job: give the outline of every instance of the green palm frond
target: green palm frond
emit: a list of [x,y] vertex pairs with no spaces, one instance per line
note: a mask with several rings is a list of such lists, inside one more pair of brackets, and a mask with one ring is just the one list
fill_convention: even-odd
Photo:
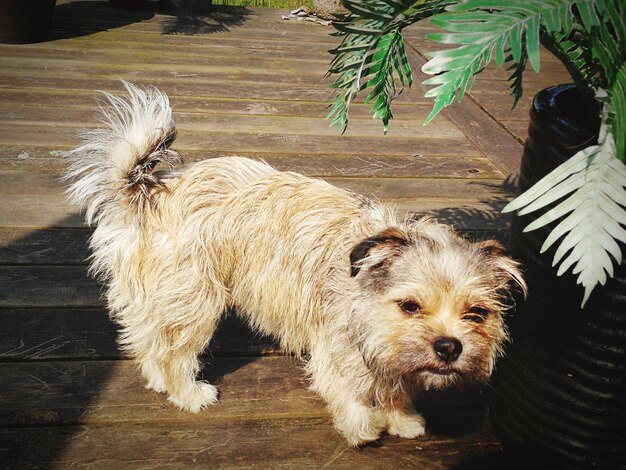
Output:
[[623,62],[622,65],[616,73],[615,77],[615,81],[610,87],[608,91],[608,101],[610,105],[615,112],[612,122],[612,128],[614,132],[616,143],[616,157],[626,164],[626,151],[625,147],[626,131],[626,62]]
[[596,82],[596,78],[599,74],[599,70],[591,55],[592,43],[589,35],[577,33],[566,35],[559,31],[550,33],[546,33],[551,39],[543,42],[547,48],[563,62],[573,79],[577,83],[585,83],[593,87],[597,86]]
[[563,218],[546,239],[540,251],[544,252],[558,240],[562,238],[554,256],[553,265],[560,264],[557,275],[561,275],[573,266],[573,273],[578,275],[578,283],[585,287],[583,307],[597,283],[604,285],[608,275],[613,276],[613,259],[619,264],[622,260],[622,253],[616,240],[626,243],[626,166],[617,158],[614,138],[610,126],[612,111],[608,103],[604,109],[598,144],[580,151],[565,163],[561,165],[505,207],[504,212],[519,211],[520,215],[527,214],[561,200],[561,202],[526,227],[524,231],[532,231]]
[[[385,134],[387,132],[389,121],[392,117],[391,106],[391,101],[403,91],[404,85],[412,85],[412,74],[404,48],[402,37],[399,31],[393,31],[382,36],[379,41],[379,46],[376,52],[372,55],[368,65],[363,70],[363,75],[367,81],[362,88],[372,88],[364,103],[373,103],[370,111],[375,119],[382,119]],[[398,90],[396,83],[396,76],[402,87]],[[396,73],[390,73],[391,69]]]
[[[423,72],[436,76],[425,81],[425,85],[438,85],[427,92],[426,96],[435,98],[434,108],[425,123],[430,121],[445,107],[462,98],[465,92],[470,91],[473,77],[495,58],[496,65],[500,66],[506,62],[513,62],[512,69],[517,71],[528,60],[535,71],[540,71],[540,33],[542,29],[548,32],[558,32],[564,39],[572,33],[574,23],[578,21],[575,13],[579,14],[584,24],[593,29],[601,23],[594,5],[596,0],[527,0],[523,2],[515,2],[508,0],[466,0],[445,8],[450,13],[432,18],[432,23],[448,32],[428,34],[427,39],[444,44],[456,44],[460,47],[430,53],[430,59],[422,68]],[[515,93],[519,88],[518,76],[514,72],[512,88],[516,100],[521,96]]]
[[512,64],[506,69],[513,72],[508,79],[510,83],[509,88],[509,93],[513,98],[513,103],[512,108],[515,108],[523,94],[523,73],[526,67],[527,59],[526,49],[523,46],[522,50],[522,54],[519,61],[514,61],[512,55],[509,55],[504,61]]
[[426,1],[422,0],[345,0],[344,5],[351,13],[333,26],[338,30],[335,34],[343,38],[339,46],[329,52],[335,56],[331,63],[328,74],[337,76],[331,86],[335,91],[335,96],[330,106],[329,118],[332,124],[344,132],[347,126],[349,117],[349,106],[358,93],[367,89],[371,90],[365,101],[373,104],[371,111],[374,117],[382,120],[385,133],[392,115],[391,103],[404,87],[412,85],[412,74],[405,51],[401,32],[403,28],[423,18],[431,16],[453,2],[449,0]]
[[617,158],[625,162],[626,96],[626,4],[619,0],[604,0],[601,4],[607,23],[591,30],[591,54],[597,61],[603,72],[603,77],[606,83],[607,93],[606,99],[600,97],[599,101],[608,103],[613,112],[610,122],[615,137]]

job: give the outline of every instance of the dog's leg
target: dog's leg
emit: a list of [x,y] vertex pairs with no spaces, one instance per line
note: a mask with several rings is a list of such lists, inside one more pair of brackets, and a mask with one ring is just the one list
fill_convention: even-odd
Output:
[[146,378],[147,382],[146,388],[151,389],[158,393],[166,393],[167,391],[164,378],[162,373],[159,367],[156,362],[150,358],[145,358],[141,363],[141,369],[142,375]]
[[354,375],[354,368],[351,369],[349,364],[342,364],[337,361],[356,360],[348,354],[344,355],[333,354],[329,342],[323,341],[317,341],[311,352],[307,365],[307,369],[312,381],[311,388],[322,396],[326,402],[333,416],[335,426],[351,445],[355,446],[377,440],[384,428],[385,420],[379,410],[370,404],[369,391],[370,386],[366,368]]
[[169,352],[164,359],[159,365],[163,374],[164,383],[169,395],[168,400],[176,405],[183,410],[195,413],[216,402],[218,398],[218,392],[215,386],[205,381],[196,380],[196,376],[199,369],[199,363],[197,356],[203,348],[194,348],[192,349],[179,350]]
[[209,343],[225,308],[224,302],[216,296],[202,295],[203,303],[201,307],[189,297],[190,302],[187,306],[179,304],[172,306],[168,313],[160,314],[155,309],[150,312],[155,321],[137,326],[134,330],[141,329],[141,340],[129,345],[141,366],[142,375],[147,379],[147,387],[161,393],[168,392],[170,401],[185,411],[197,412],[207,406],[216,402],[218,394],[216,387],[204,381],[195,380],[200,367],[199,355]]
[[387,430],[389,434],[409,439],[416,438],[425,434],[426,421],[415,409],[409,395],[403,392],[402,395],[395,400],[392,408],[385,409],[387,424]]

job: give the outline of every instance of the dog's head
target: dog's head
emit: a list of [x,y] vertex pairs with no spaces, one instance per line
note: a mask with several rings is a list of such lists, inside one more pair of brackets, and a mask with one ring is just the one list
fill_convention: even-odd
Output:
[[525,291],[526,287],[518,264],[507,256],[499,243],[492,241],[473,243],[462,238],[451,229],[430,219],[423,219],[401,228],[390,228],[360,242],[353,249],[350,256],[352,277],[357,286],[357,292],[353,318],[357,340],[364,359],[371,369],[385,376],[411,378],[422,388],[440,388],[452,383],[485,379],[490,375],[506,335],[502,315],[511,305],[513,284]]

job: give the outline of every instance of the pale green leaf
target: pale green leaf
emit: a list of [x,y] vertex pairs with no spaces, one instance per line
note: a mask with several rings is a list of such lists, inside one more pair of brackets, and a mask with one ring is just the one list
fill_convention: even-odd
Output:
[[518,212],[521,216],[549,205],[583,186],[588,179],[588,170],[586,169],[576,174],[572,174],[566,179],[562,181],[558,184],[550,188],[550,190]]
[[504,213],[516,211],[529,204],[546,193],[553,187],[572,175],[584,170],[587,168],[589,157],[594,154],[596,150],[595,146],[584,149],[556,168],[525,192],[507,205],[503,210]]
[[524,39],[524,37],[522,25],[518,24],[513,27],[510,33],[511,49],[512,56],[515,62],[519,62],[521,59],[523,54],[522,50]]
[[536,73],[540,71],[540,50],[539,46],[540,26],[540,16],[531,16],[526,26],[526,41],[528,59]]
[[602,124],[598,144],[581,151],[537,183],[528,191],[517,198],[510,206],[525,213],[532,212],[567,197],[529,225],[523,230],[531,231],[562,218],[561,222],[554,227],[541,248],[543,253],[560,239],[552,263],[559,266],[557,274],[561,275],[570,269],[578,277],[576,281],[584,287],[583,306],[588,299],[595,286],[606,282],[607,275],[612,276],[614,271],[613,262],[621,263],[622,253],[617,241],[626,242],[626,166],[617,159],[615,144],[610,125],[612,111],[609,105],[604,105]]

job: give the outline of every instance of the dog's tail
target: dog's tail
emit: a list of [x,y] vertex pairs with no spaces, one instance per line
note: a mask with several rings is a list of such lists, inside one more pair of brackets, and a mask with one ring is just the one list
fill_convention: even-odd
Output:
[[67,189],[67,193],[72,202],[85,209],[85,216],[88,224],[98,223],[107,214],[141,216],[142,212],[152,207],[157,193],[165,189],[165,185],[155,172],[156,165],[163,164],[170,167],[181,162],[179,155],[169,148],[176,138],[176,132],[168,97],[154,87],[142,88],[123,81],[129,95],[123,98],[104,93],[109,105],[100,107],[104,127],[87,131],[83,135],[83,144],[70,152],[71,166],[65,179],[74,181]]

